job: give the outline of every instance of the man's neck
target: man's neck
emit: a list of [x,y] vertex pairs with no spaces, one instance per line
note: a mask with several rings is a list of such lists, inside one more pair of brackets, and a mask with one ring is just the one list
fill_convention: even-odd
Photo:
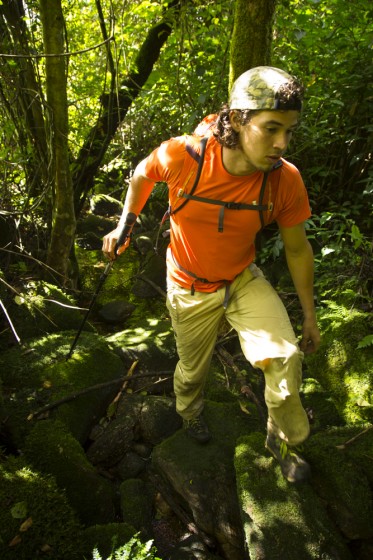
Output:
[[231,174],[239,176],[248,175],[255,173],[258,169],[251,164],[245,157],[243,153],[240,149],[232,149],[222,146],[222,159],[223,165],[226,171]]

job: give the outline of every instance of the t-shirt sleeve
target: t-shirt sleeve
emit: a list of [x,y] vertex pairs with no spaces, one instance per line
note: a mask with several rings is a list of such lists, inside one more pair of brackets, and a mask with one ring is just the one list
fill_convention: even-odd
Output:
[[185,156],[185,137],[176,137],[164,142],[147,157],[145,165],[146,176],[150,179],[156,182],[165,182],[171,185],[177,182],[182,168]]
[[284,161],[280,180],[279,189],[276,199],[275,207],[279,209],[275,219],[280,227],[292,227],[297,225],[308,219],[311,215],[309,200],[307,191],[300,173],[296,167],[288,162]]

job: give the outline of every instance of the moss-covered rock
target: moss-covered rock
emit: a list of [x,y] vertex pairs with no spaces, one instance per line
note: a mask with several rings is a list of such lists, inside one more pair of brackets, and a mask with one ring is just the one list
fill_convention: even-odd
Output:
[[124,362],[126,367],[130,368],[134,361],[140,360],[139,366],[145,370],[150,371],[174,370],[178,358],[177,357],[174,336],[170,320],[161,314],[157,315],[148,313],[144,314],[140,309],[136,309],[129,320],[127,328],[107,338],[108,342],[114,347]]
[[[312,469],[312,484],[317,493],[328,506],[329,515],[345,537],[352,540],[373,538],[373,501],[372,490],[369,482],[373,473],[372,459],[373,441],[373,432],[372,427],[366,428],[367,432],[356,427],[354,428],[334,428],[326,432],[316,434],[308,440],[305,446],[305,454]],[[356,440],[352,440],[357,436]]]
[[152,500],[145,484],[141,479],[129,479],[121,483],[120,488],[120,507],[123,521],[128,524],[132,525],[141,533],[144,538],[150,538],[152,531]]
[[56,560],[82,560],[81,526],[62,489],[57,486],[55,480],[51,475],[41,473],[27,465],[24,458],[11,458],[0,465],[0,557],[4,560],[28,560],[41,557],[52,558]]
[[26,439],[24,453],[29,463],[42,472],[53,474],[60,488],[64,488],[71,505],[78,514],[81,521],[84,525],[102,524],[113,522],[115,517],[114,497],[113,488],[107,480],[99,476],[87,459],[83,449],[79,443],[67,430],[60,421],[46,420],[37,423]]
[[[14,328],[22,343],[28,339],[63,330],[74,330],[78,329],[82,321],[82,315],[74,298],[54,285],[48,283],[40,280],[36,281],[28,281],[28,283],[18,289],[19,294],[15,296],[12,300],[8,300],[7,309],[12,321]],[[5,344],[13,335],[4,331],[4,334],[0,336],[0,344],[3,343],[5,349]],[[93,331],[95,330],[88,321],[83,328],[88,331]]]
[[315,433],[321,430],[324,431],[327,427],[344,425],[345,423],[338,412],[331,393],[322,387],[321,383],[315,379],[309,378],[305,378],[302,385],[301,396],[302,402],[304,407],[307,411],[310,419],[311,431]]
[[[97,295],[96,300],[92,309],[92,315],[94,316],[96,311],[105,304],[117,299],[124,299],[136,303],[132,290],[132,278],[137,274],[139,266],[139,258],[134,249],[131,247],[116,260],[108,273],[102,286]],[[103,256],[102,250],[86,250],[76,246],[76,253],[79,266],[82,288],[85,294],[95,294],[103,273],[108,262]]]
[[[33,424],[27,418],[45,405],[52,403],[91,386],[123,376],[121,361],[103,338],[93,333],[82,333],[71,359],[66,359],[75,333],[69,331],[31,340],[25,347],[14,347],[0,355],[0,366],[1,376],[6,393],[4,404],[8,427],[15,445],[20,448],[24,437]],[[114,384],[79,396],[52,410],[49,414],[63,420],[74,435],[83,443],[93,426],[104,413],[118,386]]]
[[125,523],[110,523],[112,524],[90,526],[82,531],[82,546],[84,550],[84,557],[88,560],[92,559],[92,552],[96,549],[102,558],[108,558],[113,551],[128,542],[136,533],[134,527]]
[[241,514],[250,560],[300,560],[318,560],[322,558],[330,560],[352,560],[352,557],[311,486],[307,484],[297,487],[288,483],[283,477],[279,466],[273,458],[264,453],[264,436],[258,432],[238,439],[235,455],[235,467],[239,500],[241,508]]
[[123,203],[120,201],[109,195],[103,194],[93,194],[90,199],[90,208],[93,214],[103,216],[120,216],[122,212],[123,208]]
[[235,477],[233,465],[234,448],[237,438],[243,435],[260,429],[260,422],[254,406],[250,402],[245,414],[238,403],[214,403],[206,400],[204,412],[204,416],[212,435],[210,442],[206,445],[202,446],[187,436],[182,429],[153,449],[152,465],[159,476],[166,480],[169,488],[171,488],[177,502],[181,503],[183,508],[189,510],[197,526],[217,543],[217,548],[222,551],[223,556],[232,560],[243,560],[243,538],[235,487]]
[[317,353],[307,356],[306,361],[309,376],[317,379],[324,388],[331,393],[339,413],[347,424],[373,422],[373,347],[358,348],[359,342],[372,331],[372,317],[366,313],[329,302],[329,308],[321,311],[319,315],[319,320],[322,336],[322,343]]

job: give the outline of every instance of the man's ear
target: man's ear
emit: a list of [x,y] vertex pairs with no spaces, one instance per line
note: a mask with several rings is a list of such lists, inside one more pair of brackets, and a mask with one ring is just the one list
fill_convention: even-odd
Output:
[[229,117],[230,123],[234,131],[238,133],[240,131],[241,125],[240,115],[238,111],[236,110],[231,110],[229,114]]

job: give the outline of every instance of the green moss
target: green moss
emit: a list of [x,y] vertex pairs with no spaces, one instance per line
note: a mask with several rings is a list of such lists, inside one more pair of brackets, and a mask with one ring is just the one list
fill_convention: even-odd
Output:
[[[22,343],[29,339],[62,330],[75,330],[80,326],[82,319],[82,315],[77,306],[75,299],[54,285],[41,281],[31,281],[25,286],[14,299],[9,302],[8,311],[15,329]],[[87,322],[84,328],[89,331],[94,331],[93,327]],[[5,337],[0,335],[0,344],[3,338],[5,342],[9,336],[8,332]]]
[[145,536],[150,536],[152,512],[151,500],[146,488],[145,483],[139,479],[127,479],[120,486],[120,498],[122,518],[124,522],[132,525]]
[[309,376],[318,380],[321,384],[332,396],[340,415],[346,423],[353,424],[373,421],[373,347],[357,348],[358,344],[371,330],[371,318],[368,314],[333,304],[329,302],[329,309],[322,310],[318,316],[322,334],[322,344],[317,353],[307,356],[306,361]]
[[[89,214],[85,214],[83,219],[79,219],[77,223],[77,232],[78,236],[83,235],[89,233],[93,233],[102,240],[103,236],[115,228],[117,223],[117,218],[107,218],[91,213],[87,213]],[[120,205],[120,202],[111,199],[115,204]],[[95,201],[100,202],[101,197],[97,197]],[[104,195],[104,200],[108,198]],[[81,260],[83,260],[83,256],[81,254]],[[77,250],[82,250],[78,248]]]
[[96,525],[85,529],[82,533],[82,545],[84,549],[85,557],[87,560],[91,558],[93,549],[97,549],[102,558],[108,558],[113,550],[127,543],[136,533],[134,527],[125,523],[110,523],[112,524],[100,525]]
[[[129,301],[133,301],[133,296],[131,291],[132,285],[132,278],[138,273],[139,263],[138,256],[136,252],[130,248],[116,260],[108,273],[102,286],[98,293],[92,313],[107,303],[117,299],[125,299]],[[85,294],[95,294],[102,275],[108,262],[104,257],[101,250],[94,251],[77,248],[76,252],[80,270],[82,286]]]
[[[31,427],[31,423],[26,421],[30,413],[34,413],[43,406],[92,385],[120,377],[122,366],[120,358],[114,353],[104,339],[92,333],[82,333],[71,359],[66,360],[74,333],[68,332],[51,335],[30,341],[27,348],[15,347],[0,355],[0,370],[2,374],[4,386],[11,388],[11,392],[5,400],[4,404],[8,419],[8,425],[16,445],[20,448],[24,437]],[[113,393],[116,389],[114,385],[107,388],[88,393],[53,410],[51,414],[63,420],[78,439],[84,441],[94,420],[103,413]]]
[[335,530],[318,498],[314,493],[310,485],[295,486],[290,484],[283,478],[279,465],[264,450],[264,438],[262,434],[253,433],[238,440],[234,459],[237,481],[237,487],[246,541],[251,560],[258,560],[264,557],[268,560],[298,560],[302,558],[318,560],[322,558],[336,558],[336,553],[341,560],[350,560],[349,552],[345,547],[340,536]]
[[254,406],[249,402],[247,413],[243,412],[237,399],[234,403],[218,403],[209,401],[205,401],[204,416],[213,437],[207,446],[202,446],[192,440],[182,431],[164,441],[154,449],[153,454],[159,455],[162,459],[167,460],[170,455],[175,457],[175,463],[180,461],[186,474],[194,471],[195,465],[199,464],[199,471],[204,473],[207,478],[216,476],[218,465],[227,465],[229,469],[233,466],[231,462],[236,440],[243,435],[260,429],[260,423]]
[[[49,475],[42,474],[26,465],[23,458],[15,459],[11,458],[0,466],[0,502],[2,506],[0,510],[0,557],[4,560],[28,560],[45,556],[58,560],[82,560],[82,549],[80,535],[81,527],[62,490],[58,488],[53,477]],[[21,524],[28,520],[32,523],[26,531],[21,531]],[[18,543],[10,547],[10,543],[14,538],[19,539]]]
[[60,421],[45,420],[37,423],[27,438],[25,444],[24,453],[31,464],[42,472],[53,474],[59,486],[65,489],[68,498],[72,506],[78,514],[81,521],[86,525],[111,522],[114,518],[113,488],[108,481],[98,476],[94,468],[87,459],[83,449],[77,440],[69,433],[64,425]]
[[[317,434],[309,439],[305,447],[305,452],[307,459],[311,465],[313,474],[313,484],[319,494],[328,504],[330,514],[343,533],[352,539],[372,537],[373,533],[371,522],[373,515],[372,491],[367,477],[359,464],[349,452],[348,446],[343,447],[346,442],[359,433],[358,429],[335,428],[331,431]],[[361,436],[360,444],[365,450],[365,460],[368,464],[372,460],[372,436]]]
[[324,389],[320,383],[316,380],[311,378],[307,378],[303,380],[301,395],[303,405],[309,414],[312,433],[322,430],[329,426],[339,426],[345,423],[339,414],[333,400],[331,393]]
[[107,338],[108,342],[114,346],[120,348],[125,348],[125,352],[128,353],[128,358],[131,364],[135,356],[141,357],[141,362],[142,366],[150,371],[155,370],[159,371],[166,370],[173,370],[175,366],[177,359],[174,336],[170,320],[161,315],[158,317],[153,314],[147,313],[140,316],[137,311],[130,319],[128,328]]

